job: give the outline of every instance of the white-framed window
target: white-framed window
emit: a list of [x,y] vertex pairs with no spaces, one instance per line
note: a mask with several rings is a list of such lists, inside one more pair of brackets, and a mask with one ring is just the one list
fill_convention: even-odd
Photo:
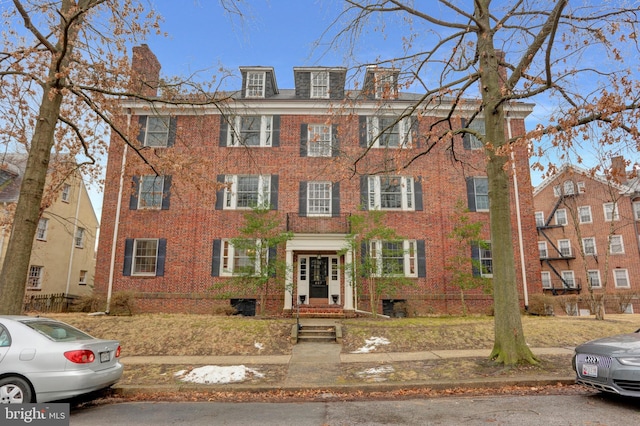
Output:
[[27,287],[31,289],[40,289],[42,286],[42,282],[44,267],[42,266],[31,265],[29,269],[29,274],[27,280]]
[[248,71],[246,77],[246,89],[245,96],[248,98],[265,98],[265,88],[266,72],[262,71]]
[[561,239],[563,240],[558,240],[558,248],[562,257],[571,257],[572,255],[571,243],[569,239]]
[[332,203],[332,183],[327,181],[311,181],[307,183],[307,216],[330,216],[332,213],[331,207]]
[[535,212],[535,218],[536,226],[539,227],[543,227],[545,222],[544,212],[540,211],[536,211],[538,212]]
[[268,206],[270,202],[270,189],[271,175],[227,175],[224,180],[227,184],[224,195],[225,199],[224,209],[250,209],[259,206]]
[[71,185],[66,183],[63,185],[61,196],[61,200],[64,202],[68,203],[70,200],[71,189]]
[[491,243],[487,241],[482,247],[479,247],[479,262],[481,267],[480,274],[483,277],[490,278],[493,276],[492,271],[493,271],[492,266],[492,256]]
[[541,259],[546,258],[548,258],[548,254],[547,243],[546,241],[539,241],[538,244],[539,256]]
[[568,222],[567,219],[567,214],[566,209],[558,209],[555,214],[555,219],[556,225],[566,226]]
[[557,185],[553,187],[554,196],[556,197],[560,197],[562,194],[562,187],[559,185]]
[[87,275],[88,271],[84,270],[81,270],[79,274],[79,279],[78,284],[81,285],[87,285]]
[[542,271],[541,273],[541,277],[542,287],[545,288],[552,288],[552,286],[551,275],[549,271]]
[[600,288],[602,287],[602,283],[600,277],[600,271],[598,270],[588,270],[587,272],[588,282],[591,288]]
[[308,136],[307,141],[307,156],[314,157],[332,157],[332,129],[330,125],[320,124],[309,124],[307,127]]
[[49,220],[46,218],[40,218],[38,224],[38,226],[36,232],[36,238],[37,240],[46,241],[47,237],[48,223]]
[[396,88],[394,83],[395,79],[393,73],[383,72],[376,72],[375,75],[375,99],[387,99],[394,98],[396,94]]
[[[478,135],[485,135],[486,131],[485,120],[480,118],[476,117],[466,126],[471,130],[475,131]],[[469,136],[469,145],[470,149],[482,149],[484,146],[482,140],[474,134],[470,133]]]
[[311,71],[311,90],[310,97],[324,99],[329,98],[329,71]]
[[374,240],[370,242],[370,254],[374,268],[373,272],[375,276],[394,276],[417,277],[417,242],[414,240],[392,241]]
[[414,181],[412,177],[392,176],[369,176],[368,180],[369,188],[369,210],[400,210],[409,211],[415,209],[414,190]]
[[227,133],[227,146],[232,147],[268,147],[272,146],[273,116],[263,115],[248,115],[244,116],[234,116],[231,121],[232,127]]
[[260,259],[261,257],[268,261],[268,249],[258,256],[258,251],[262,250],[260,246],[260,240],[246,240],[242,242],[242,246],[235,247],[230,240],[222,240],[221,245],[221,249],[220,276],[248,275],[255,275],[260,273]]
[[148,175],[140,176],[139,187],[138,199],[138,209],[160,209],[162,206],[164,182],[164,176]]
[[629,288],[630,286],[629,278],[627,269],[615,269],[613,270],[615,286],[617,288]]
[[609,238],[609,245],[610,253],[613,254],[624,254],[625,250],[624,249],[624,244],[622,235],[610,235]]
[[84,247],[85,233],[85,229],[80,227],[79,226],[76,230],[74,239],[74,243],[76,248],[82,248]]
[[569,180],[568,180],[563,183],[563,189],[564,195],[571,195],[575,194],[575,186],[573,181]]
[[585,182],[578,182],[577,185],[578,193],[581,194],[585,193]]
[[488,211],[489,209],[488,179],[489,178],[483,177],[474,177],[473,180],[473,196],[475,200],[475,211]]
[[634,201],[632,205],[633,207],[634,220],[639,221],[640,219],[640,201]]
[[591,206],[580,206],[579,208],[578,206],[579,223],[583,224],[586,223],[592,223],[592,217]]
[[148,147],[167,147],[169,139],[170,120],[170,116],[147,116],[146,121],[146,129],[140,129],[144,131],[144,139],[143,146]]
[[406,148],[411,146],[411,117],[406,117],[399,119],[393,116],[372,116],[367,118],[367,122],[368,146],[375,148]]
[[134,239],[133,256],[133,262],[131,274],[137,276],[155,276],[156,274],[158,255],[158,239]]
[[619,220],[619,214],[617,206],[617,203],[613,202],[609,203],[604,203],[603,205],[605,221],[614,221]]
[[561,271],[561,276],[563,280],[565,285],[570,288],[575,288],[576,286],[574,271],[570,270],[566,270],[568,271]]
[[597,255],[596,244],[595,238],[593,237],[585,237],[587,238],[582,238],[582,242],[583,252],[586,255]]

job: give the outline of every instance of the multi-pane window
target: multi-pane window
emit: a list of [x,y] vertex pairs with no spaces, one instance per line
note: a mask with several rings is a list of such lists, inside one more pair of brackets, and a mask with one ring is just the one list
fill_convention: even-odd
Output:
[[390,73],[379,72],[375,74],[375,99],[387,99],[395,97],[396,87],[395,89],[394,80],[395,80],[394,75]]
[[134,242],[133,255],[132,275],[156,275],[157,260],[158,254],[158,239],[137,239]]
[[163,198],[164,176],[148,175],[146,176],[141,176],[139,184],[138,203],[138,208],[142,209],[147,208],[153,209],[154,208],[161,208]]
[[609,238],[609,245],[610,253],[613,254],[624,254],[625,250],[624,251],[624,246],[623,239],[621,235],[610,235]]
[[29,269],[29,274],[27,280],[27,287],[31,289],[40,289],[42,285],[43,272],[44,266],[39,266],[31,265]]
[[551,274],[547,271],[542,271],[541,274],[542,287],[545,288],[552,288]]
[[85,233],[85,229],[83,228],[79,227],[76,229],[74,241],[76,249],[77,248],[82,248],[84,247]]
[[170,122],[170,117],[166,116],[148,116],[146,120],[146,129],[142,129],[145,135],[143,145],[147,147],[164,147],[168,146]]
[[268,254],[267,250],[261,251],[258,240],[247,240],[237,241],[235,247],[230,240],[223,240],[221,244],[221,268],[220,275],[224,276],[241,275],[254,275],[260,272],[260,257],[267,261]]
[[227,145],[238,147],[268,147],[272,145],[273,116],[257,115],[253,116],[237,116],[230,120],[232,126],[227,133]]
[[585,193],[585,182],[579,182],[577,183],[578,193],[582,194]]
[[554,196],[556,197],[560,197],[562,194],[562,187],[559,185],[557,185],[553,187]]
[[373,264],[373,274],[377,276],[398,276],[413,277],[417,276],[417,243],[415,240],[393,241],[386,241],[376,240],[370,242],[370,254]]
[[479,249],[479,260],[481,269],[480,272],[481,276],[486,277],[492,277],[492,271],[493,273],[492,264],[492,259],[491,242],[485,242]]
[[567,221],[567,214],[566,209],[558,209],[555,214],[555,220],[557,225],[565,226],[568,222]]
[[633,203],[633,209],[634,219],[636,220],[640,220],[640,201],[636,201],[634,202]]
[[368,180],[369,188],[369,210],[414,210],[414,181],[412,177],[390,176],[370,176]]
[[86,285],[87,283],[87,271],[85,270],[81,270],[79,275],[79,279],[78,284],[81,285]]
[[70,196],[71,188],[70,184],[65,184],[67,183],[63,184],[63,187],[61,195],[61,200],[64,202],[69,202],[70,200]]
[[250,209],[259,206],[267,206],[270,202],[270,175],[227,175],[226,178],[227,187],[225,189],[225,209]]
[[311,72],[311,98],[329,98],[329,73],[325,71],[318,71],[316,72]]
[[573,181],[569,180],[568,180],[564,182],[563,187],[564,195],[573,195],[575,192],[575,186]]
[[605,221],[612,221],[619,220],[619,214],[617,206],[617,203],[613,202],[614,203],[607,203],[603,204],[604,213]]
[[266,73],[258,71],[248,71],[246,77],[246,97],[253,98],[263,98],[265,95],[265,83]]
[[600,271],[598,270],[587,270],[587,275],[589,282],[588,282],[591,288],[600,288],[602,285],[600,277]]
[[307,141],[308,145],[307,150],[307,155],[311,157],[331,157],[332,153],[332,130],[330,125],[318,124],[311,124],[307,126],[308,136]]
[[545,222],[544,213],[545,212],[538,211],[536,213],[535,211],[535,216],[536,226],[539,227],[543,227]]
[[486,133],[485,123],[484,119],[476,118],[467,125],[469,129],[474,131],[474,133],[468,133],[469,147],[471,149],[479,149],[483,148],[483,143],[481,139],[476,135],[480,135],[484,136]]
[[613,274],[614,272],[614,277],[615,287],[618,288],[626,288],[630,287],[629,278],[627,269],[614,269]]
[[371,117],[367,117],[368,141],[368,146],[375,148],[405,148],[411,146],[411,118],[407,117],[399,119],[397,117],[383,116],[375,116]]
[[307,182],[307,215],[331,215],[332,193],[332,186],[331,182]]
[[558,240],[558,248],[562,257],[571,257],[572,255],[571,245],[570,240],[566,239],[562,239],[564,240]]
[[543,259],[548,257],[547,242],[545,241],[539,241],[538,244],[539,256],[542,260]]
[[591,206],[580,206],[578,208],[579,222],[582,223],[591,223],[592,219]]
[[583,251],[585,255],[597,255],[595,238],[593,237],[586,237],[588,238],[583,238],[582,241]]
[[575,288],[576,285],[574,271],[562,271],[561,274],[562,279],[566,287],[573,288]]
[[38,226],[36,232],[36,239],[39,240],[43,240],[43,241],[47,239],[48,221],[49,220],[45,218],[41,218],[40,220],[39,218]]
[[473,196],[475,200],[475,211],[488,211],[489,209],[488,179],[485,177],[475,177],[472,182],[473,186]]

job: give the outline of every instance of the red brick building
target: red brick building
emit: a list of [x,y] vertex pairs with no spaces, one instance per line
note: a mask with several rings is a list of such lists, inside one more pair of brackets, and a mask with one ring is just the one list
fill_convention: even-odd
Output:
[[586,295],[592,290],[596,293],[614,293],[624,291],[640,291],[640,182],[638,178],[628,179],[623,159],[617,156],[613,162],[609,179],[576,166],[565,165],[553,176],[542,182],[534,191],[535,213],[538,230],[539,257],[542,265],[541,276],[544,292],[551,294],[569,294]]
[[[460,311],[459,292],[445,266],[456,250],[449,236],[455,221],[455,204],[461,200],[470,208],[472,220],[488,223],[483,232],[489,240],[489,220],[485,157],[478,140],[458,132],[464,126],[483,132],[481,115],[467,126],[468,118],[476,114],[477,102],[469,101],[457,106],[455,118],[448,117],[454,100],[420,101],[423,95],[397,92],[397,69],[368,68],[361,90],[346,90],[346,68],[310,67],[294,69],[295,89],[279,89],[273,67],[241,67],[242,88],[222,104],[155,109],[142,102],[125,102],[123,118],[140,127],[139,149],[156,156],[160,175],[156,177],[116,135],[112,139],[109,153],[95,291],[106,293],[134,291],[138,309],[147,311],[211,313],[213,308],[235,303],[245,312],[252,310],[258,294],[226,295],[222,289],[248,255],[231,244],[252,205],[260,203],[268,204],[294,238],[268,251],[270,256],[286,262],[286,273],[276,277],[266,300],[268,313],[289,313],[299,305],[302,313],[352,315],[359,310],[369,310],[368,297],[347,271],[361,261],[347,243],[350,215],[370,210],[385,211],[385,223],[403,237],[401,242],[368,241],[364,251],[381,269],[392,263],[410,284],[382,297],[378,310],[388,312],[394,301],[405,301],[412,314]],[[512,169],[512,223],[518,282],[524,305],[530,292],[540,292],[540,264],[537,254],[532,192],[527,154],[516,147]],[[134,48],[134,65],[149,82],[158,81],[159,63],[146,46]],[[510,103],[505,128],[512,137],[524,133],[524,118],[532,111],[533,104]],[[491,296],[472,291],[465,298],[469,308],[483,313],[492,305]],[[191,175],[199,173],[201,179],[196,184],[184,168],[181,173],[168,158],[200,157],[189,169]],[[490,273],[491,251],[469,249],[469,255],[479,257]],[[156,96],[152,83],[144,87],[148,96]],[[442,140],[435,144],[435,133],[442,135]]]

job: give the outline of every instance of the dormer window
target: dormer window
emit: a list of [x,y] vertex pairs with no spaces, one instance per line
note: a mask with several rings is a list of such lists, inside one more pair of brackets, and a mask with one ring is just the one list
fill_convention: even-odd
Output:
[[320,71],[316,72],[311,72],[311,98],[317,98],[324,99],[329,98],[329,72],[325,71]]
[[246,78],[246,98],[265,98],[265,85],[266,73],[262,71],[248,71]]
[[375,74],[375,99],[388,99],[396,97],[396,90],[394,82],[394,75],[390,73],[379,72]]

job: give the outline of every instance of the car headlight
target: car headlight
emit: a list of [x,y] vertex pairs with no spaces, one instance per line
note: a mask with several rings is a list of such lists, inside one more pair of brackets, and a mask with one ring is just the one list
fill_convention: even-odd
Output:
[[640,367],[640,357],[620,357],[622,358],[617,358],[617,359],[621,364],[629,366],[636,366]]

